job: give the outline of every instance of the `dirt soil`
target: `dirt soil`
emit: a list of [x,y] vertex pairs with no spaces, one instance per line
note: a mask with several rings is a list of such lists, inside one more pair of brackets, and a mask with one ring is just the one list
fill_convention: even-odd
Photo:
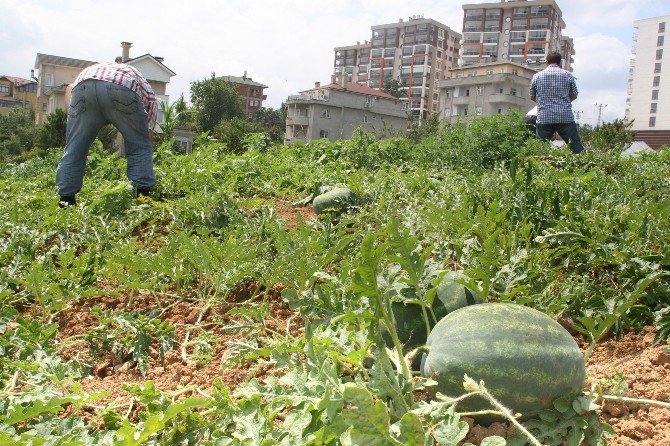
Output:
[[[272,365],[261,361],[253,364],[235,360],[233,350],[227,346],[227,342],[244,337],[250,337],[262,342],[262,335],[269,336],[257,330],[231,330],[236,318],[228,315],[228,311],[242,303],[268,304],[270,316],[266,321],[266,327],[282,334],[288,329],[293,336],[300,336],[304,325],[302,319],[293,313],[281,297],[282,286],[277,285],[267,289],[254,282],[241,284],[225,297],[225,302],[218,302],[208,307],[187,297],[180,300],[172,296],[142,294],[138,296],[124,294],[89,298],[60,313],[56,321],[60,327],[58,341],[61,346],[61,356],[66,360],[76,357],[92,365],[91,375],[80,381],[86,392],[106,391],[109,395],[95,404],[101,404],[129,397],[129,393],[123,389],[123,384],[142,384],[147,380],[153,380],[157,389],[164,391],[173,391],[185,386],[192,386],[209,393],[217,377],[230,388],[236,388],[239,384],[254,378],[262,380],[273,373]],[[199,364],[192,357],[193,348],[188,348],[185,355],[178,349],[169,350],[161,359],[155,344],[149,347],[148,373],[144,377],[129,357],[118,361],[111,355],[91,356],[86,343],[80,340],[100,323],[90,309],[95,306],[100,307],[103,311],[110,310],[130,312],[138,311],[147,313],[158,308],[163,310],[162,319],[168,319],[176,330],[176,346],[182,344],[188,331],[197,325],[190,334],[191,341],[205,330],[214,335],[217,341],[210,361]],[[232,365],[222,368],[222,362],[232,360]]]
[[[80,382],[87,392],[107,391],[109,396],[95,404],[101,404],[115,400],[127,402],[130,395],[122,386],[128,383],[142,384],[147,380],[153,380],[157,388],[164,391],[174,391],[186,386],[196,386],[199,390],[209,393],[216,378],[220,378],[226,386],[234,388],[252,378],[262,380],[275,373],[271,364],[262,361],[254,363],[235,362],[223,368],[221,363],[235,358],[227,342],[244,337],[263,340],[258,331],[236,332],[225,329],[236,321],[227,313],[239,304],[269,304],[268,327],[282,334],[288,329],[293,336],[300,336],[305,323],[290,310],[281,297],[282,286],[276,285],[267,289],[254,282],[241,284],[226,296],[225,302],[218,302],[207,308],[190,296],[140,294],[136,295],[125,294],[107,295],[87,299],[60,313],[56,321],[60,327],[58,338],[64,360],[76,357],[93,364],[92,374]],[[103,309],[147,312],[158,307],[176,328],[177,346],[183,341],[188,330],[196,324],[199,328],[191,332],[190,339],[195,339],[205,329],[217,338],[211,361],[200,364],[195,363],[190,356],[192,348],[187,349],[185,361],[181,351],[173,349],[160,359],[155,346],[151,347],[147,375],[143,377],[131,361],[116,364],[112,357],[91,357],[83,336],[98,325],[97,319],[90,309],[96,305]],[[651,346],[656,332],[651,328],[647,328],[640,333],[628,333],[621,340],[611,339],[604,341],[595,348],[587,365],[589,381],[594,382],[618,376],[624,378],[628,397],[653,399],[670,402],[670,353],[667,345]],[[610,446],[670,446],[670,409],[641,405],[606,402],[601,411],[602,419],[614,427],[617,436],[608,440]],[[482,439],[491,435],[510,436],[515,429],[504,423],[496,423],[488,427],[473,425],[470,420],[472,427],[466,441],[479,445]],[[109,290],[114,286],[101,283],[99,288]],[[583,349],[587,347],[583,340],[577,339]]]
[[280,217],[285,220],[288,230],[295,230],[298,226],[298,216],[305,222],[317,219],[317,215],[311,205],[297,208],[292,206],[290,202],[276,200],[272,202],[272,206]]

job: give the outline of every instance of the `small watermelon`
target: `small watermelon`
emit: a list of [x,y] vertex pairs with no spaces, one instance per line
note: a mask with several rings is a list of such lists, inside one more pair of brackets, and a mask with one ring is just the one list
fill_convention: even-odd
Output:
[[[463,380],[465,374],[477,381],[483,380],[487,388],[495,398],[515,413],[521,413],[524,419],[531,417],[541,410],[551,408],[557,398],[581,391],[585,380],[585,366],[583,357],[575,341],[563,327],[546,315],[534,309],[510,303],[487,303],[462,308],[447,315],[432,330],[427,342],[430,350],[422,365],[422,374],[437,381],[438,385],[430,388],[433,393],[438,392],[450,396],[464,395]],[[457,410],[470,412],[492,408],[489,402],[480,397],[472,397],[459,403]],[[484,423],[492,421],[491,417],[478,417],[478,421]]]
[[315,197],[313,201],[313,208],[318,215],[326,212],[341,212],[345,211],[356,202],[355,196],[351,190],[347,188],[336,188]]
[[[477,292],[455,281],[457,279],[464,281],[469,280],[467,276],[459,271],[450,271],[445,275],[437,286],[435,298],[433,302],[432,309],[436,319],[433,320],[432,315],[428,312],[430,328],[447,314],[465,306],[482,303],[483,299]],[[393,302],[392,309],[396,323],[396,328],[399,340],[403,343],[406,352],[426,343],[428,330],[426,328],[420,304]],[[384,329],[382,333],[387,346],[392,347],[392,340]]]

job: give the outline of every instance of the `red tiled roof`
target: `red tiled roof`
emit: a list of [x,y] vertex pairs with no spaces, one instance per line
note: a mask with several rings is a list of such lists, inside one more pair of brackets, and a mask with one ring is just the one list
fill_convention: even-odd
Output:
[[303,93],[313,91],[328,90],[347,91],[358,94],[361,94],[394,100],[400,99],[382,91],[365,86],[360,85],[356,83],[349,83],[344,86],[336,83],[332,83],[327,85],[318,87],[303,91]]
[[29,84],[35,82],[30,80],[18,77],[12,76],[2,75],[4,76],[0,76],[0,79],[6,79],[13,83],[13,84],[21,86],[24,85]]

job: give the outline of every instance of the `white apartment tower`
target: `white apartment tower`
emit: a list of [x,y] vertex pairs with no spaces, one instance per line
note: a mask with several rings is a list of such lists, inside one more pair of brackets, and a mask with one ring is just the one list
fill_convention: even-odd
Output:
[[457,67],[459,54],[461,35],[438,21],[420,16],[413,16],[406,20],[400,19],[395,23],[372,26],[371,40],[354,45],[335,48],[334,70],[335,82],[340,83],[342,76],[346,76],[348,81],[380,90],[388,79],[400,81],[407,91],[407,109],[411,111],[416,118],[422,119],[439,110],[439,91],[437,83],[440,79],[444,79],[448,69]]
[[670,144],[670,61],[666,60],[670,54],[664,54],[664,49],[668,44],[665,38],[670,25],[670,15],[634,21],[636,33],[633,39],[636,43],[633,48],[630,69],[628,96],[626,106],[626,120],[633,121],[632,129],[637,132],[636,139],[644,141],[652,148],[658,148],[664,144]]
[[560,8],[554,0],[524,0],[495,2],[463,5],[464,14],[461,59],[461,66],[492,62],[511,62],[519,64],[534,64],[543,63],[547,54],[552,51],[560,51],[563,56],[562,68],[570,71],[574,53],[572,39],[562,36],[561,32],[565,27]]

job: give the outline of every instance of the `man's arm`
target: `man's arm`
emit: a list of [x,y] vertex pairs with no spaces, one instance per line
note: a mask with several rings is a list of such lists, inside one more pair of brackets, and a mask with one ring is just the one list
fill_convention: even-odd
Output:
[[534,75],[531,82],[530,91],[530,99],[534,102],[536,102],[537,88],[536,82],[536,78]]
[[571,76],[570,89],[569,96],[571,101],[573,101],[577,99],[578,95],[578,91],[575,80],[573,76]]

